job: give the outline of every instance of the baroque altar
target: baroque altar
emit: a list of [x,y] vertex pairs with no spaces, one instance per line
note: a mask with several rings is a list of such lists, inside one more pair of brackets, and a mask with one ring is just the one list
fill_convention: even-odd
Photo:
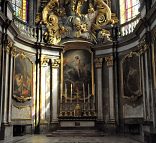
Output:
[[110,25],[117,24],[118,20],[115,14],[111,12],[111,4],[109,0],[106,1],[104,0],[50,0],[40,13],[36,17],[36,25],[42,25],[44,30],[43,35],[44,43],[51,46],[56,45],[63,46],[62,59],[60,59],[61,67],[60,89],[59,102],[59,113],[58,118],[61,120],[81,120],[85,119],[90,120],[96,120],[96,97],[95,93],[94,72],[94,66],[92,46],[97,43],[102,43],[111,42],[111,34]]

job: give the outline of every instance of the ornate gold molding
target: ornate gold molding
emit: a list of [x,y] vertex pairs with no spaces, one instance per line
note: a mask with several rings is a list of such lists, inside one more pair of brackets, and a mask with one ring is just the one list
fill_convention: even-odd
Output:
[[98,68],[102,68],[102,66],[103,58],[99,57],[100,58],[95,58],[94,63],[95,61],[95,67]]
[[106,57],[105,58],[106,63],[107,61],[107,66],[113,66],[113,56],[108,56]]

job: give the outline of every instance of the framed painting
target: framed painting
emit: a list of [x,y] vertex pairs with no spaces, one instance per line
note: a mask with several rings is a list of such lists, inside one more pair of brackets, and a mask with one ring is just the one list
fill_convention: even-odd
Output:
[[123,58],[121,62],[121,90],[122,94],[121,103],[123,115],[124,118],[143,118],[143,96],[142,92],[141,69],[141,63],[140,54],[136,52],[131,52]]
[[13,95],[12,97],[14,101],[13,104],[17,106],[26,106],[30,105],[32,97],[33,85],[33,64],[30,59],[23,54],[20,54],[15,57],[14,70],[14,84]]
[[140,56],[139,54],[135,52],[131,52],[130,54],[126,55],[123,59],[121,63],[121,73],[122,83],[121,87],[122,93],[124,99],[128,99],[130,101],[136,101],[138,98],[142,96],[141,79],[141,75],[140,60]]
[[[63,55],[63,76],[64,92],[66,92],[65,94],[69,95],[73,97],[73,101],[75,99],[78,94],[80,98],[79,98],[80,100],[85,97],[83,96],[86,95],[91,94],[92,89],[93,85],[92,86],[93,80],[93,76],[92,57],[93,56],[91,51],[90,50],[78,49],[72,49],[65,51]],[[71,92],[72,90],[72,94]]]

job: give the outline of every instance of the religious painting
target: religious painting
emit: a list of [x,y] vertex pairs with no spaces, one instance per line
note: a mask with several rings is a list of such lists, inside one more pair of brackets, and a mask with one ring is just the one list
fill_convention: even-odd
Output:
[[15,58],[14,73],[14,85],[13,96],[14,102],[12,103],[17,105],[15,106],[24,106],[29,105],[30,102],[32,97],[32,91],[33,75],[33,65],[29,58],[27,57],[23,54],[19,55],[18,54]]
[[131,101],[135,101],[141,97],[142,96],[141,81],[141,73],[140,62],[140,58],[139,54],[138,54],[135,52],[131,52],[130,54],[126,55],[122,62],[122,84],[123,98],[125,99],[129,99]]
[[63,71],[64,73],[64,90],[65,94],[70,95],[71,95],[73,100],[75,99],[77,95],[81,98],[78,99],[82,100],[81,99],[83,100],[84,96],[86,96],[91,93],[92,83],[92,62],[92,55],[90,51],[81,49],[77,50],[76,49],[74,50],[69,50],[64,53]]
[[134,52],[131,52],[123,58],[121,62],[121,75],[122,81],[121,85],[122,97],[122,106],[123,118],[143,118],[143,100],[141,82],[141,69],[140,56],[138,53]]

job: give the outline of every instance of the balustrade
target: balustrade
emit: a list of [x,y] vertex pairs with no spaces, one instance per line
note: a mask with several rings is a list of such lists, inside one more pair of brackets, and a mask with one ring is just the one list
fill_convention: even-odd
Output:
[[133,32],[140,19],[140,15],[137,16],[137,17],[121,25],[120,26],[121,36],[125,36]]

